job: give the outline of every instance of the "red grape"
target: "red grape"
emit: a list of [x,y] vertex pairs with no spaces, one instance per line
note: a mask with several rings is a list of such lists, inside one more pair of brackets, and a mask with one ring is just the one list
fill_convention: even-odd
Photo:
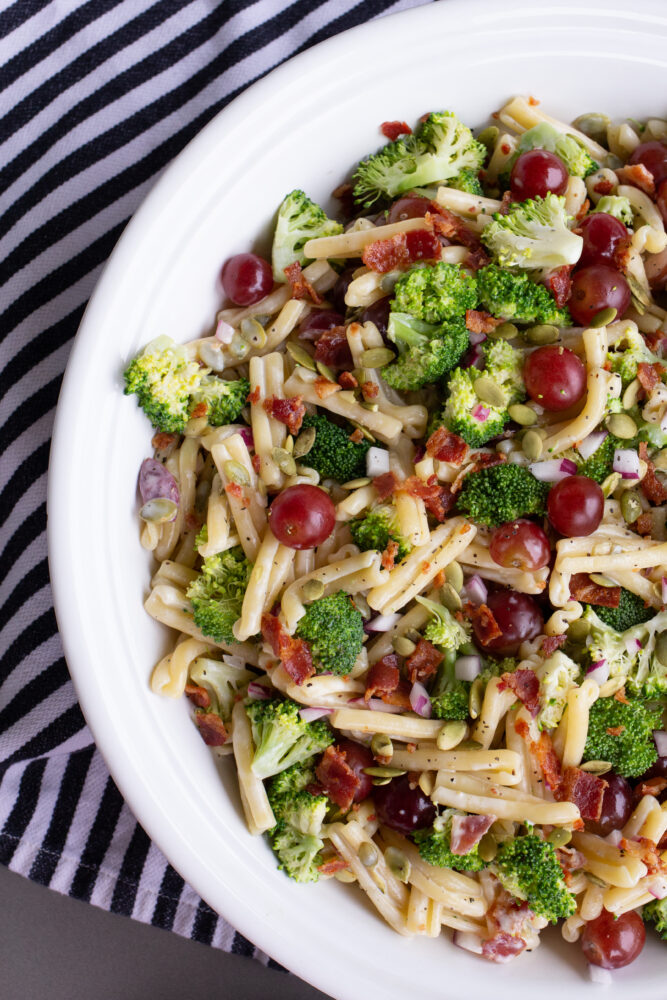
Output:
[[590,963],[608,969],[617,969],[626,966],[635,960],[642,951],[645,941],[645,928],[641,917],[634,910],[616,916],[604,909],[599,916],[585,924],[581,939],[582,947],[585,956]]
[[550,192],[560,196],[565,192],[569,177],[567,169],[561,159],[553,153],[539,149],[534,149],[520,154],[513,166],[510,178],[510,186],[513,199],[517,201],[522,201],[529,198],[544,197]]
[[595,532],[601,521],[604,510],[604,497],[601,487],[592,479],[584,475],[572,475],[557,483],[550,489],[547,500],[547,511],[549,520],[556,531],[567,537],[587,536]]
[[312,310],[301,323],[298,330],[298,335],[300,339],[311,341],[317,340],[323,332],[336,326],[340,326],[344,325],[344,317],[337,312],[324,309],[324,310]]
[[667,179],[660,184],[657,190],[656,201],[657,206],[661,214],[664,223],[667,225]]
[[223,289],[232,302],[240,306],[248,306],[256,303],[269,294],[273,287],[273,276],[270,264],[258,255],[250,253],[242,253],[229,258],[223,266],[221,274]]
[[336,741],[336,747],[345,752],[346,762],[360,780],[360,784],[354,794],[353,801],[359,802],[371,795],[372,787],[372,777],[364,773],[364,768],[373,767],[376,763],[370,749],[352,740],[341,738]]
[[278,541],[291,548],[300,550],[313,548],[326,540],[334,529],[336,518],[334,505],[328,494],[318,487],[310,484],[301,484],[288,487],[274,499],[269,510],[268,519],[271,530]]
[[430,798],[424,794],[417,784],[412,785],[410,778],[407,774],[392,780],[386,785],[376,787],[373,794],[373,799],[377,815],[381,822],[400,833],[408,834],[431,825],[436,815],[436,809]]
[[567,409],[581,399],[586,391],[587,374],[585,365],[570,349],[555,345],[545,345],[528,354],[524,366],[523,376],[527,393],[532,399],[549,411],[558,411]]
[[502,632],[501,636],[485,642],[483,625],[477,620],[472,623],[477,643],[486,651],[498,656],[512,656],[517,653],[522,642],[532,639],[541,633],[543,626],[543,617],[537,604],[530,596],[507,589],[493,591],[488,595],[486,603]]
[[656,188],[667,178],[667,145],[659,141],[651,141],[639,145],[633,152],[628,161],[631,164],[642,163],[651,174],[652,174]]
[[614,260],[614,255],[619,245],[628,240],[629,235],[627,229],[620,220],[609,214],[602,212],[594,212],[583,219],[579,225],[583,241],[582,253],[578,262],[579,267],[600,263],[613,264]]
[[608,786],[604,792],[600,818],[598,822],[586,821],[586,830],[601,836],[605,836],[613,830],[617,830],[624,826],[633,810],[633,794],[631,786],[626,779],[619,775],[612,773],[608,773],[603,776]]
[[600,311],[609,308],[616,309],[616,318],[620,318],[629,306],[631,299],[630,288],[624,276],[617,270],[605,264],[594,264],[576,271],[573,277],[571,295],[568,306],[576,322],[583,326],[588,326]]
[[429,209],[430,203],[429,199],[423,197],[413,196],[411,197],[404,197],[399,199],[393,203],[388,212],[386,222],[389,224],[413,218],[423,218]]
[[359,319],[359,323],[373,322],[381,335],[385,336],[387,329],[389,319],[391,296],[387,296],[377,300],[363,310]]
[[544,567],[549,563],[551,551],[549,541],[546,534],[539,525],[526,519],[519,519],[512,522],[508,522],[496,528],[493,532],[490,540],[489,549],[492,559],[499,565],[506,568],[514,568],[527,571],[534,571]]

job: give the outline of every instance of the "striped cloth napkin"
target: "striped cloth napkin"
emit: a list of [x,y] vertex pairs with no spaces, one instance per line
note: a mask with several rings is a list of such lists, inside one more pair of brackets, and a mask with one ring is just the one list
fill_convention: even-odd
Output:
[[109,776],[80,711],[63,656],[52,605],[46,554],[46,483],[52,421],[71,342],[101,270],[127,222],[159,174],[201,128],[246,86],[292,55],[347,28],[385,14],[420,5],[424,0],[74,0],[0,0],[0,311],[0,806],[0,861],[15,871],[65,894],[206,943],[272,963],[201,900],[171,866],[138,825]]

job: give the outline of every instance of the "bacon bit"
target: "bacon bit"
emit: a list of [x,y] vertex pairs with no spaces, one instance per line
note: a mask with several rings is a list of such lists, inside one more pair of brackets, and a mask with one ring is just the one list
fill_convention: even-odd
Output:
[[410,692],[410,684],[405,678],[401,678],[398,687],[394,691],[380,695],[382,701],[390,705],[397,706],[408,711],[412,709],[409,696]]
[[364,698],[367,702],[374,695],[379,694],[381,698],[393,692],[398,688],[400,680],[399,663],[397,654],[392,653],[384,656],[370,667],[366,679]]
[[323,875],[333,875],[338,872],[345,870],[350,866],[348,864],[344,859],[337,855],[335,855],[321,865],[317,866],[317,870]]
[[564,772],[562,781],[558,788],[554,790],[554,795],[557,801],[571,801],[579,808],[582,820],[599,821],[601,813],[603,796],[608,784],[604,779],[575,767],[567,767]]
[[642,782],[634,789],[635,793],[640,798],[646,795],[657,797],[667,788],[667,778],[663,777],[656,777]]
[[589,210],[590,206],[590,201],[587,197],[581,206],[575,216],[575,221],[581,221],[585,217]]
[[531,741],[531,747],[534,751],[535,757],[539,765],[548,786],[553,791],[560,785],[561,779],[561,764],[553,746],[551,738],[547,732],[542,731],[539,739],[536,743]]
[[463,606],[463,611],[466,617],[469,621],[477,626],[475,630],[479,641],[484,645],[501,636],[502,632],[492,612],[486,604],[475,605],[470,602],[466,602]]
[[396,475],[392,471],[377,476],[372,480],[372,484],[376,490],[378,496],[378,500],[382,501],[388,498],[396,489],[398,482]]
[[614,695],[614,699],[624,704],[630,704],[626,696],[625,688],[624,686],[618,690]]
[[355,795],[361,784],[361,780],[355,772],[348,764],[346,760],[346,752],[334,746],[328,746],[316,769],[316,775],[330,799],[338,805],[343,811],[347,811],[352,804]]
[[503,673],[498,686],[499,691],[510,688],[534,718],[539,710],[539,680],[532,669],[517,669],[516,671]]
[[567,265],[551,270],[544,280],[544,284],[553,296],[556,304],[558,308],[563,308],[570,298],[572,281],[571,279],[572,267]]
[[346,333],[346,327],[341,325],[333,327],[323,332],[317,341],[314,354],[315,360],[335,368],[345,368],[353,365],[353,361]]
[[433,587],[441,587],[445,585],[446,579],[446,575],[444,570],[439,570],[435,577],[433,579]]
[[465,263],[467,268],[471,270],[476,271],[486,266],[490,263],[490,257],[481,245],[478,247],[468,248],[468,255]]
[[394,568],[399,549],[398,543],[394,540],[390,540],[386,548],[383,552],[381,558],[381,564],[382,568],[388,571],[392,570]]
[[505,142],[501,144],[501,152],[506,155],[510,154],[511,149],[510,145]]
[[533,96],[529,96],[528,100],[528,104],[531,106],[537,106],[541,103],[538,99]]
[[644,495],[651,503],[659,505],[663,503],[667,498],[667,491],[655,474],[654,465],[648,457],[648,451],[646,442],[640,442],[639,447],[639,458],[647,463],[647,473],[641,481],[640,486]]
[[361,384],[361,391],[366,400],[371,400],[375,398],[379,395],[379,386],[374,382],[369,380]]
[[412,476],[396,486],[396,492],[403,492],[422,500],[426,509],[439,523],[443,523],[448,513],[454,505],[455,499],[448,484],[440,484],[435,476],[431,476],[426,483],[417,476]]
[[261,464],[261,457],[257,454],[253,454],[251,458],[251,463],[254,470],[256,474],[260,474]]
[[465,320],[466,328],[471,332],[481,334],[487,334],[491,332],[498,326],[502,324],[503,320],[494,318],[490,313],[481,310],[467,309],[465,315]]
[[652,534],[653,526],[650,512],[645,512],[638,517],[630,526],[639,534],[644,536]]
[[194,511],[190,511],[186,513],[184,520],[185,522],[185,527],[190,530],[199,530],[202,524],[201,519]]
[[568,847],[556,848],[556,853],[558,861],[565,875],[584,867],[585,861],[584,855],[575,848]]
[[484,958],[499,964],[504,964],[510,961],[522,952],[527,946],[526,942],[521,937],[502,932],[500,932],[493,937],[485,940],[482,944],[482,954]]
[[570,582],[570,599],[604,607],[617,608],[620,601],[621,587],[603,587],[591,581],[589,575],[585,573],[577,573],[572,575]]
[[469,229],[461,218],[443,207],[436,202],[430,202],[429,211],[425,216],[426,222],[434,227],[435,232],[472,250],[483,249],[478,236]]
[[346,390],[351,390],[358,387],[358,381],[350,371],[342,371],[338,377],[338,382],[341,387]]
[[412,134],[412,130],[408,124],[402,121],[395,120],[393,121],[386,121],[381,124],[380,129],[384,136],[391,141],[395,141],[402,135],[408,135]]
[[360,428],[356,428],[347,438],[352,442],[359,445],[364,438],[364,434]]
[[190,413],[190,417],[195,419],[205,417],[208,410],[208,405],[204,400],[195,406]]
[[510,207],[513,201],[511,190],[507,190],[502,194],[501,205],[499,211],[499,215],[506,215],[509,213]]
[[593,187],[593,191],[602,195],[606,195],[610,194],[614,187],[614,183],[607,179],[599,179]]
[[620,849],[631,856],[639,859],[648,867],[650,875],[656,872],[666,873],[667,867],[658,854],[655,842],[645,837],[638,836],[631,838],[622,838],[619,845]]
[[230,496],[239,501],[246,503],[246,498],[244,498],[243,492],[239,484],[231,482],[233,483],[228,483],[225,487],[225,492]]
[[662,375],[666,369],[660,362],[651,364],[642,362],[638,364],[637,378],[648,395],[662,382]]
[[314,304],[319,305],[322,303],[322,299],[304,275],[300,263],[297,260],[283,270],[291,287],[292,294],[291,297],[295,299],[301,299],[310,298]]
[[248,395],[245,400],[251,404],[255,404],[259,402],[261,394],[259,385],[257,385]]
[[203,712],[197,711],[194,717],[201,736],[206,745],[212,747],[216,747],[224,745],[228,738],[228,734],[224,722],[217,714],[210,712]]
[[365,247],[362,256],[363,263],[377,273],[387,273],[398,268],[406,268],[421,260],[438,260],[441,255],[441,244],[436,234],[430,230],[426,228],[396,234],[389,238],[375,241]]
[[414,651],[406,660],[405,665],[410,683],[423,682],[433,675],[444,658],[444,655],[425,639],[420,639]]
[[452,819],[450,841],[450,848],[453,855],[461,856],[466,854],[479,843],[481,839],[488,831],[497,818],[492,815],[455,815]]
[[151,441],[153,449],[157,452],[171,452],[176,446],[178,442],[178,435],[172,433],[162,432],[157,432],[153,437]]
[[636,187],[651,196],[655,194],[655,183],[653,175],[642,162],[637,164],[627,165],[616,170],[616,174],[620,182]]
[[301,684],[315,673],[309,646],[303,639],[295,639],[289,635],[275,615],[264,613],[261,619],[261,630],[263,638],[271,647],[274,655],[279,657],[284,668],[290,677],[297,685]]
[[566,633],[556,636],[544,636],[539,652],[543,656],[546,658],[550,657],[555,651],[565,644],[567,637]]
[[608,735],[615,736],[619,736],[625,731],[626,727],[623,725],[612,727],[607,727],[606,731]]
[[306,412],[306,408],[302,401],[302,396],[288,397],[284,399],[272,396],[264,400],[263,407],[267,414],[288,427],[290,434],[295,435],[299,432]]
[[185,687],[185,694],[198,708],[205,709],[210,707],[211,701],[209,693],[204,687],[188,682]]
[[339,391],[341,387],[336,383],[329,380],[321,376],[318,376],[313,383],[317,394],[319,398],[324,399]]

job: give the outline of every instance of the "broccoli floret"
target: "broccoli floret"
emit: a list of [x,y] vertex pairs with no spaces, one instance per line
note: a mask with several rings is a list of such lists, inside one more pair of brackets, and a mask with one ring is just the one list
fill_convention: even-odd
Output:
[[597,212],[603,212],[607,214],[612,215],[628,227],[633,227],[633,211],[629,200],[627,197],[615,195],[604,195],[599,200],[596,206],[592,209],[592,213]]
[[224,661],[202,656],[195,659],[190,668],[189,675],[191,682],[205,689],[208,693],[211,701],[210,709],[219,715],[226,721],[230,719],[235,701],[244,693],[247,686],[255,675],[251,672],[241,667],[234,666]]
[[617,438],[613,435],[608,434],[596,451],[578,467],[578,474],[588,476],[600,484],[612,473],[615,450],[631,447],[631,442]]
[[286,822],[280,821],[273,829],[270,834],[271,847],[278,857],[280,863],[278,867],[294,880],[301,883],[314,882],[318,881],[319,877],[318,865],[322,863],[321,851],[323,847],[323,842],[318,836],[304,834]]
[[598,613],[603,609],[586,606],[583,618],[590,626],[590,632],[586,639],[586,651],[592,663],[604,660],[608,664],[611,678],[623,677],[628,692],[648,699],[664,697],[667,693],[667,665],[660,662],[656,651],[657,639],[667,628],[667,612],[662,611],[649,619],[620,633],[602,621]]
[[251,767],[254,774],[263,780],[322,751],[334,741],[333,733],[324,719],[319,719],[309,723],[304,721],[300,715],[301,706],[290,699],[253,700],[246,705],[246,712],[250,721],[255,750]]
[[202,403],[206,404],[207,409],[206,413],[207,421],[210,426],[220,426],[232,423],[238,418],[246,403],[250,387],[248,379],[241,379],[229,381],[210,375],[203,378],[192,399],[194,405]]
[[483,349],[485,360],[485,375],[491,378],[504,393],[505,399],[503,405],[493,405],[479,398],[475,390],[475,382],[481,376],[477,368],[455,369],[449,380],[449,396],[445,404],[440,422],[459,435],[472,447],[480,447],[488,441],[502,433],[509,420],[508,406],[524,398],[525,394],[522,378],[523,355],[504,340],[485,342]]
[[198,389],[207,369],[202,369],[196,361],[190,361],[184,348],[164,335],[148,344],[143,353],[133,360],[124,372],[125,394],[136,394],[140,406],[154,427],[163,432],[180,433],[184,431],[191,409],[191,397]]
[[565,210],[565,198],[548,193],[545,198],[528,199],[520,204],[513,204],[506,215],[494,214],[493,219],[483,230],[481,238],[501,266],[526,270],[557,267],[576,264],[582,252],[583,239],[568,228],[568,224],[572,219]]
[[532,911],[553,923],[562,918],[567,918],[575,912],[576,902],[574,895],[567,889],[562,870],[553,847],[549,842],[529,833],[500,843],[492,869],[506,890],[516,897],[527,902]]
[[284,269],[296,261],[303,265],[306,259],[303,249],[306,242],[311,239],[339,234],[343,232],[342,224],[328,218],[322,208],[314,202],[301,190],[295,190],[286,196],[279,209],[274,234],[272,250],[272,260],[274,279],[279,282],[286,282]]
[[343,675],[350,673],[361,650],[365,635],[362,616],[349,594],[342,590],[334,594],[317,599],[307,606],[305,615],[299,620],[296,631],[296,636],[309,643],[314,664],[319,671]]
[[468,853],[461,855],[454,854],[451,849],[451,835],[452,821],[455,816],[465,816],[466,814],[454,809],[448,809],[434,819],[433,825],[429,828],[418,831],[412,836],[418,847],[420,856],[430,865],[452,869],[459,871],[478,871],[485,867],[485,863],[479,855],[479,844],[475,845]]
[[599,167],[581,144],[573,137],[559,131],[547,122],[542,122],[523,133],[519,139],[515,159],[522,153],[534,149],[542,149],[555,154],[562,160],[570,175],[583,178],[595,172]]
[[484,195],[483,189],[476,171],[470,170],[463,170],[455,179],[449,180],[447,186],[480,197]]
[[208,528],[205,522],[195,536],[194,548],[197,550],[208,542]]
[[477,300],[475,280],[466,273],[459,265],[438,261],[434,266],[417,266],[412,268],[398,280],[394,288],[394,297],[391,304],[392,311],[399,313],[409,313],[412,317],[430,324],[438,324],[453,317],[465,315],[466,310],[475,308]]
[[319,836],[330,803],[326,795],[314,795],[306,790],[306,786],[316,780],[314,768],[309,760],[305,765],[297,764],[274,776],[268,784],[267,793],[276,821],[287,823],[304,835]]
[[662,360],[649,350],[641,333],[628,326],[624,331],[621,337],[615,341],[607,355],[612,371],[620,375],[624,386],[637,377],[638,366],[641,362],[651,364]]
[[353,429],[346,430],[331,421],[322,414],[306,415],[301,428],[313,427],[317,432],[312,448],[302,459],[303,464],[316,470],[322,479],[331,478],[343,483],[366,475],[366,454],[372,443],[365,439],[358,443],[351,441],[349,436]]
[[392,199],[413,188],[424,187],[459,176],[463,170],[479,171],[486,155],[486,148],[475,140],[470,129],[461,123],[452,112],[431,113],[413,134],[390,143],[378,152],[360,163],[354,175],[355,181],[354,198],[368,207],[381,198]]
[[415,319],[410,314],[392,312],[389,317],[388,336],[398,347],[399,353],[397,360],[382,369],[382,376],[389,386],[399,391],[410,391],[419,389],[426,384],[435,382],[454,367],[469,346],[469,335],[463,319],[454,319],[437,326]]
[[525,273],[513,273],[493,263],[477,271],[477,286],[479,303],[489,312],[496,317],[521,323],[549,324],[564,327],[572,325],[572,318],[566,308],[558,308],[553,297],[544,285],[532,282]]
[[458,507],[470,516],[473,521],[492,527],[527,516],[543,516],[546,512],[546,501],[549,488],[549,484],[539,482],[528,469],[509,463],[505,463],[474,472],[465,477],[458,499]]
[[619,604],[616,608],[596,606],[595,610],[597,617],[609,627],[618,632],[623,632],[648,621],[654,617],[656,613],[652,607],[646,605],[642,598],[622,587],[621,589]]
[[653,736],[653,730],[662,729],[662,709],[648,706],[643,700],[631,699],[626,703],[611,697],[601,697],[590,707],[587,737],[583,756],[584,760],[604,760],[610,762],[617,773],[625,777],[636,777],[642,774],[656,762],[658,756]]
[[416,600],[430,612],[432,616],[425,629],[423,635],[425,639],[443,650],[457,650],[469,640],[469,630],[459,623],[450,611],[442,605],[426,598],[418,596]]
[[454,658],[450,653],[445,655],[445,659],[439,668],[430,695],[433,715],[437,718],[449,720],[466,720],[469,716],[469,706],[471,682],[460,680],[455,677]]
[[537,717],[537,721],[539,729],[553,729],[558,725],[562,717],[566,704],[568,692],[578,682],[581,672],[579,665],[560,650],[557,650],[543,662],[535,671],[540,682],[539,695],[540,708]]
[[397,542],[398,548],[394,561],[399,562],[412,550],[412,544],[401,535],[395,509],[392,505],[382,505],[373,509],[363,518],[350,522],[349,526],[353,541],[362,552],[374,549],[383,552],[391,541]]
[[233,548],[206,558],[203,563],[198,577],[188,587],[187,596],[192,605],[195,623],[200,629],[203,635],[213,638],[215,642],[236,642],[232,629],[234,624],[240,616],[242,604],[252,568],[241,547],[237,546]]
[[644,906],[642,912],[642,916],[645,922],[649,921],[653,924],[656,931],[662,939],[667,941],[667,898],[653,900]]
[[313,757],[305,762],[293,765],[275,775],[271,778],[267,788],[268,796],[271,802],[275,817],[279,816],[280,811],[278,807],[281,802],[289,799],[316,781],[315,767]]
[[524,399],[526,394],[522,376],[524,356],[523,351],[514,348],[506,341],[501,339],[485,342],[482,347],[486,375],[492,378],[505,394],[507,406],[514,402]]

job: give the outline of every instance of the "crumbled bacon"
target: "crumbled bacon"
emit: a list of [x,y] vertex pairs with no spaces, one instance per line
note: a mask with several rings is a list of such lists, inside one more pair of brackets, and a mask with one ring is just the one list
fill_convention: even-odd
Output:
[[346,390],[352,390],[358,387],[358,381],[352,373],[348,371],[342,371],[338,377],[338,382],[341,387]]
[[615,185],[610,179],[600,179],[593,185],[593,191],[602,195],[607,195],[611,193]]
[[361,784],[361,780],[352,768],[347,764],[345,751],[335,746],[328,746],[316,768],[316,775],[328,797],[344,811],[348,810],[352,804],[355,795]]
[[577,767],[568,767],[564,771],[562,780],[558,788],[554,790],[554,796],[559,801],[571,801],[578,807],[583,820],[599,821],[601,813],[603,797],[608,784],[605,780],[591,773],[584,771]]
[[338,872],[345,870],[349,867],[348,862],[339,856],[335,855],[316,868],[323,875],[333,875]]
[[531,748],[539,765],[548,786],[553,792],[560,785],[561,779],[561,764],[555,750],[550,736],[546,731],[542,731],[537,742],[531,742]]
[[624,704],[631,704],[627,698],[625,690],[625,686],[623,686],[613,695],[614,699]]
[[485,604],[475,605],[468,601],[463,605],[463,611],[465,615],[475,626],[475,631],[478,639],[484,646],[502,635],[502,631],[499,626],[490,608]]
[[339,384],[321,376],[318,376],[313,383],[317,394],[320,399],[324,399],[342,389]]
[[185,520],[185,527],[189,530],[193,530],[198,531],[201,527],[202,523],[201,518],[194,510],[190,510],[185,515],[184,522]]
[[490,257],[481,245],[477,247],[467,247],[468,252],[465,265],[469,270],[477,271],[486,266],[490,263]]
[[216,747],[224,745],[228,738],[228,734],[223,720],[216,713],[196,711],[194,718],[201,736],[207,746]]
[[349,440],[353,443],[358,444],[364,439],[363,431],[359,428],[356,428],[349,436]]
[[246,499],[243,494],[242,488],[239,484],[232,482],[225,485],[225,492],[230,496],[237,500],[245,503]]
[[582,869],[585,863],[585,859],[582,853],[575,848],[571,847],[562,847],[556,849],[556,853],[558,861],[564,873],[571,872]]
[[565,633],[555,636],[544,636],[539,650],[540,654],[547,658],[549,657],[567,641],[567,634]]
[[544,284],[553,296],[558,308],[563,308],[570,297],[572,281],[571,278],[572,266],[564,265],[550,271],[544,279]]
[[651,364],[643,362],[638,363],[637,378],[648,395],[663,381],[661,377],[666,368],[658,362]]
[[302,401],[302,396],[288,397],[284,399],[272,396],[264,400],[263,407],[267,414],[287,426],[290,434],[295,435],[299,432],[306,412],[306,408]]
[[516,696],[533,716],[536,716],[539,709],[539,681],[534,671],[530,669],[518,669],[513,672],[507,672],[502,674],[498,687],[501,691],[508,688],[514,692]]
[[[398,686],[394,691],[380,695],[381,699],[387,704],[397,706],[407,711],[411,710],[410,698],[409,698],[411,686],[407,679],[401,677]],[[409,743],[406,749],[410,749]]]
[[376,694],[382,697],[396,690],[399,685],[400,677],[398,656],[392,653],[386,655],[370,667],[366,679],[364,698],[367,701]]
[[494,318],[490,313],[481,310],[467,309],[465,315],[465,323],[468,331],[479,334],[487,334],[491,332],[504,321],[503,320]]
[[501,201],[501,205],[499,211],[499,215],[506,215],[509,213],[510,207],[513,201],[511,190],[508,189],[503,193]]
[[190,418],[197,419],[205,416],[208,411],[208,405],[204,400],[196,405],[194,407],[190,413]]
[[283,270],[291,287],[292,295],[292,299],[301,299],[310,298],[314,304],[319,305],[322,303],[322,299],[310,283],[303,273],[300,263],[297,260]]
[[482,954],[484,958],[499,964],[504,964],[510,961],[522,952],[527,946],[526,942],[520,937],[503,932],[499,932],[491,938],[486,939],[482,944]]
[[623,184],[628,184],[637,188],[652,196],[655,192],[655,183],[653,174],[649,171],[643,163],[629,164],[615,170],[619,181]]
[[450,847],[452,854],[460,856],[464,855],[474,848],[488,831],[497,818],[492,815],[454,815],[452,818],[450,840]]
[[394,473],[390,471],[377,476],[373,479],[372,483],[377,493],[379,502],[385,500],[395,491],[398,481]]
[[406,660],[405,667],[411,683],[423,682],[433,675],[444,658],[444,655],[425,639],[420,639],[414,651]]
[[253,469],[258,476],[261,469],[261,456],[257,454],[253,454],[251,457],[251,462]]
[[637,836],[630,838],[622,838],[619,845],[620,849],[626,854],[639,859],[646,865],[650,873],[660,872],[663,874],[667,871],[667,867],[658,854],[655,842],[645,837]]
[[456,466],[460,466],[468,453],[468,445],[461,437],[449,431],[443,426],[437,429],[428,439],[426,443],[426,451],[429,456],[439,461],[447,462]]
[[255,404],[259,402],[261,394],[259,385],[256,385],[254,389],[250,392],[246,398],[246,401],[252,404]]
[[640,442],[639,447],[639,456],[647,465],[647,471],[640,485],[645,497],[653,504],[662,504],[667,498],[667,491],[658,478],[655,473],[655,467],[648,457],[648,451],[646,442]]
[[366,400],[371,400],[375,398],[379,395],[379,386],[375,382],[368,380],[361,384],[361,390],[363,395]]
[[156,458],[160,458],[164,459],[170,455],[176,447],[179,439],[177,434],[165,432],[157,432],[153,437],[151,441],[152,447],[156,453]]
[[399,549],[399,545],[395,540],[391,539],[382,553],[381,558],[381,565],[383,569],[390,571],[394,568]]
[[441,244],[436,234],[428,228],[398,233],[391,237],[375,241],[366,246],[362,254],[363,263],[370,269],[378,273],[387,273],[398,268],[407,268],[421,260],[438,260],[441,255]]
[[209,692],[204,687],[188,682],[185,687],[185,694],[198,708],[205,709],[210,707],[211,701]]
[[425,217],[427,222],[433,226],[436,233],[471,250],[478,250],[483,249],[478,236],[468,228],[463,220],[452,212],[442,207],[436,202],[430,202],[429,211]]
[[624,732],[626,727],[623,725],[612,727],[607,727],[606,731],[608,735],[615,736],[620,736]]
[[587,215],[590,208],[590,201],[587,197],[580,207],[575,216],[575,221],[581,221]]
[[641,781],[635,789],[635,793],[640,798],[646,795],[657,797],[661,795],[667,788],[667,778],[663,777],[657,777]]
[[395,141],[399,136],[412,134],[412,130],[406,122],[395,120],[393,121],[386,121],[381,124],[380,129],[383,135],[391,141]]
[[642,536],[651,535],[653,530],[653,520],[650,512],[645,512],[638,517],[631,525],[631,526],[636,532]]
[[604,607],[617,608],[620,601],[620,587],[604,587],[594,583],[586,573],[575,573],[570,580],[570,599]]
[[402,482],[396,483],[395,492],[403,492],[422,500],[426,509],[439,523],[443,523],[447,514],[454,505],[455,499],[448,484],[442,484],[438,482],[437,477],[431,476],[426,483],[417,476],[411,476]]
[[317,341],[314,354],[315,360],[334,368],[344,368],[352,366],[353,361],[346,333],[346,327],[341,325],[332,327],[322,333]]
[[284,628],[276,616],[264,612],[261,619],[261,630],[263,638],[271,647],[274,654],[280,658],[283,667],[295,684],[300,685],[315,673],[309,646],[304,640],[293,638]]

